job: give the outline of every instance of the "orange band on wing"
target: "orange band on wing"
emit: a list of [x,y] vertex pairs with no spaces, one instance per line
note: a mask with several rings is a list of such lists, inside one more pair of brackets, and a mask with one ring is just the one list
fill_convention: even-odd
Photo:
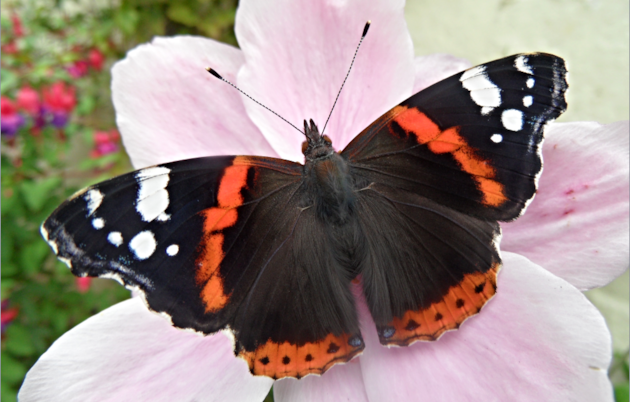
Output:
[[[379,329],[380,343],[387,345],[393,345],[406,346],[418,340],[430,341],[438,339],[444,332],[458,328],[464,320],[473,315],[477,314],[489,299],[493,297],[496,292],[496,279],[500,264],[495,264],[491,269],[484,273],[479,272],[464,275],[463,280],[458,284],[450,288],[448,292],[443,299],[422,310],[406,312],[402,318],[396,318],[384,329]],[[387,337],[382,335],[387,332]]]
[[397,106],[389,112],[396,116],[392,119],[397,123],[408,133],[413,133],[417,138],[418,143],[424,144],[436,138],[441,132],[438,126],[422,112],[415,108],[408,108],[404,106]]
[[242,165],[233,166],[227,167],[221,180],[217,196],[218,206],[225,208],[233,208],[239,206],[243,203],[243,197],[241,193],[242,189],[247,186],[247,176],[250,166]]
[[465,172],[473,176],[479,190],[483,195],[482,203],[488,206],[498,207],[507,200],[504,190],[504,186],[499,182],[495,180],[496,172],[494,168],[473,149],[459,133],[459,127],[452,127],[441,131],[436,123],[418,109],[398,106],[389,112],[394,116],[391,120],[395,122],[409,135],[414,135],[419,144],[426,144],[431,152],[438,154],[450,153]]
[[365,346],[360,336],[351,336],[344,334],[337,336],[330,334],[321,341],[299,345],[286,342],[280,344],[270,341],[260,346],[252,352],[245,351],[239,352],[239,357],[243,358],[249,365],[251,373],[255,375],[263,375],[276,379],[287,377],[301,378],[308,374],[321,374],[337,363],[344,363],[361,353]]
[[206,308],[206,312],[216,312],[224,308],[230,298],[225,291],[223,280],[220,274],[220,265],[225,256],[223,248],[225,238],[222,230],[231,227],[236,224],[238,217],[237,207],[243,204],[244,200],[242,193],[243,189],[247,188],[247,178],[251,165],[245,157],[235,157],[231,166],[225,168],[219,184],[217,195],[217,206],[205,210],[200,213],[204,219],[203,231],[205,235],[200,246],[201,250],[196,261],[197,265],[196,280],[202,290],[200,295]]

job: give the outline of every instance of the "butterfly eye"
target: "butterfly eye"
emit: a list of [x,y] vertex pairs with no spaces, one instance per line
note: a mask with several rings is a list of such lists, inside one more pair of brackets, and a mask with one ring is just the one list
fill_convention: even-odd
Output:
[[332,145],[332,141],[327,135],[323,135],[323,139],[328,145]]
[[308,141],[304,141],[302,144],[302,152],[303,154],[306,153],[307,147],[308,149]]

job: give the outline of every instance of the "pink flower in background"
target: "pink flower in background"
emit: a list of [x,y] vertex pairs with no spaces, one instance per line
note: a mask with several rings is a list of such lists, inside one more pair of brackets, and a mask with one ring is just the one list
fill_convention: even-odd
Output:
[[28,86],[24,86],[18,90],[16,97],[17,108],[26,112],[32,116],[37,116],[40,112],[40,108],[41,106],[39,93],[34,89]]
[[2,95],[1,100],[1,133],[8,137],[13,137],[22,126],[24,125],[25,121],[23,116],[17,112],[16,104],[10,99]]
[[10,303],[8,299],[4,299],[1,304],[1,333],[4,334],[6,328],[15,318],[18,314],[18,308],[9,308]]
[[94,138],[95,148],[90,152],[90,157],[95,158],[110,154],[118,151],[119,147],[120,135],[116,129],[113,129],[108,131],[96,131],[94,134]]
[[62,128],[67,124],[69,116],[76,104],[75,88],[60,81],[58,81],[51,86],[43,89],[43,107],[46,115],[49,115],[48,119],[56,128]]
[[[498,279],[498,293],[480,314],[435,342],[418,342],[407,348],[383,348],[363,299],[357,299],[365,348],[364,354],[348,363],[334,366],[322,376],[278,380],[251,376],[246,363],[234,357],[232,341],[223,333],[204,337],[174,328],[160,316],[149,313],[138,297],[125,301],[85,321],[59,339],[29,371],[19,395],[24,400],[85,400],[105,395],[112,400],[201,400],[261,401],[273,384],[275,401],[492,400],[612,400],[612,391],[606,372],[611,357],[610,338],[602,316],[578,289],[604,285],[628,268],[628,122],[603,125],[592,123],[551,124],[543,150],[545,165],[540,192],[521,220],[505,226],[504,265]],[[365,22],[371,18],[373,24],[327,129],[336,149],[342,149],[356,134],[390,108],[414,93],[469,66],[468,62],[443,54],[416,57],[406,28],[402,2],[351,0],[333,7],[318,1],[241,1],[237,14],[236,33],[240,49],[199,37],[158,38],[133,50],[113,68],[113,97],[123,141],[135,168],[181,159],[220,154],[257,154],[301,161],[300,144],[304,139],[281,120],[204,71],[208,65],[292,122],[312,117],[318,122],[325,121]]]
[[12,41],[4,45],[2,45],[2,53],[9,54],[14,54],[18,52],[17,44],[14,42],[16,41]]
[[94,48],[89,51],[88,57],[88,61],[89,65],[97,71],[99,71],[103,68],[104,60],[105,62],[105,57],[101,51],[96,48]]
[[69,66],[66,69],[69,75],[73,78],[80,78],[86,75],[87,75],[89,66],[88,62],[84,60],[79,60],[74,62]]
[[16,14],[11,14],[11,19],[13,27],[13,33],[17,38],[24,36],[24,31],[20,17]]
[[89,291],[91,284],[93,278],[89,277],[77,277],[76,279],[75,277],[75,282],[78,292],[83,293],[85,293]]

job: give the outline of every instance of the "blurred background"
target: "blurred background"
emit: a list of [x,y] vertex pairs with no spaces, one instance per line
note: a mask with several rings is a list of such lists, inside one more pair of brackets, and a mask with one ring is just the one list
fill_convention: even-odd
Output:
[[[13,401],[27,371],[54,340],[81,321],[130,295],[114,281],[73,277],[65,265],[56,260],[39,234],[39,225],[56,206],[80,188],[132,169],[121,143],[110,96],[110,67],[133,47],[158,35],[194,34],[209,37],[237,46],[233,30],[237,0],[3,0],[1,4],[1,60],[2,184],[1,192],[2,334],[1,401]],[[604,123],[628,119],[629,55],[629,9],[627,0],[488,0],[483,2],[410,0],[405,11],[417,55],[440,52],[462,57],[476,64],[518,52],[547,51],[566,57],[570,71],[569,109],[560,121],[596,120]],[[618,401],[628,401],[628,273],[609,286],[586,294],[602,311],[612,331],[615,357],[610,372]]]

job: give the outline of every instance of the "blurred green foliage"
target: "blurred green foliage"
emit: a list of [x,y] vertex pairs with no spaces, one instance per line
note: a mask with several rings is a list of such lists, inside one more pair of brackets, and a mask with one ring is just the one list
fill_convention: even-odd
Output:
[[236,1],[215,0],[157,1],[146,0],[114,1],[23,0],[2,2],[1,23],[2,58],[1,81],[3,133],[1,158],[2,176],[2,227],[2,344],[1,401],[13,401],[27,371],[58,337],[80,322],[111,305],[129,297],[129,292],[112,281],[96,279],[82,282],[73,276],[65,265],[57,260],[39,233],[40,224],[63,200],[82,187],[130,170],[131,166],[120,144],[109,88],[111,64],[125,56],[128,49],[157,35],[192,34],[207,36],[236,45],[233,29]]

